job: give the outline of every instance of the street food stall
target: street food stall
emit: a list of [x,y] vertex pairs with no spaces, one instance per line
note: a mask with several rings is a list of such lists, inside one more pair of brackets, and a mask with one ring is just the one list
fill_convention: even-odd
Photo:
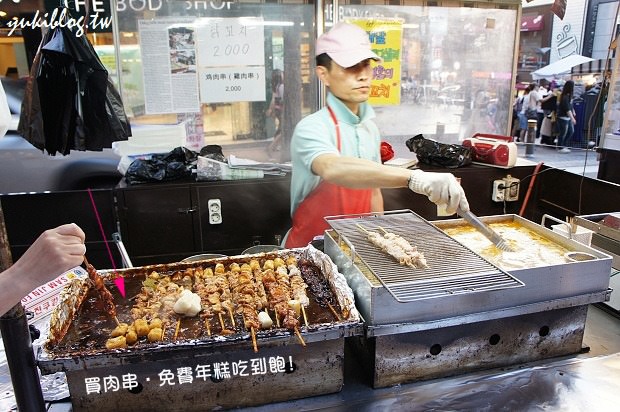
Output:
[[[279,243],[290,224],[289,176],[201,182],[190,179],[131,185],[124,180],[112,188],[0,195],[7,219],[8,244],[17,258],[40,227],[72,216],[87,233],[89,257],[96,267],[72,280],[60,295],[35,359],[21,370],[38,386],[39,370],[46,376],[66,375],[65,408],[75,410],[199,410],[250,407],[285,410],[354,407],[372,397],[371,407],[411,410],[411,405],[398,405],[398,398],[411,400],[409,385],[458,374],[512,367],[583,352],[589,304],[609,301],[612,258],[604,251],[564,237],[536,222],[546,213],[561,217],[604,212],[618,205],[617,185],[568,176],[557,169],[520,164],[509,169],[478,165],[455,170],[476,212],[517,247],[532,244],[539,254],[532,260],[495,250],[460,218],[440,218],[434,204],[404,188],[384,190],[387,214],[331,217],[323,240],[299,249],[282,249],[256,254],[242,252],[253,246]],[[298,91],[287,96],[282,132],[289,135],[294,123],[317,106],[311,72],[312,30],[325,5],[293,4],[255,4],[170,2],[158,9],[152,1],[144,9],[123,9],[120,30],[127,42],[104,61],[117,72],[129,116],[138,123],[182,124],[186,145],[219,144],[235,154],[245,150],[263,153],[270,138],[264,115],[268,93],[263,86],[271,71],[285,69],[286,89]],[[326,13],[350,18],[377,13],[389,18],[406,13],[402,46],[403,77],[414,79],[422,95],[399,105],[378,107],[379,121],[397,150],[413,130],[453,143],[469,131],[504,134],[508,127],[516,30],[504,30],[519,21],[518,1],[507,1],[483,8],[463,8],[458,16],[451,7],[363,5],[347,4]],[[247,14],[252,27],[266,28],[250,44],[265,49],[243,83],[215,90],[214,77],[230,69],[219,60],[212,65],[191,51],[218,18],[239,29]],[[369,239],[387,237],[417,250],[415,263],[410,255],[402,263]],[[511,201],[491,201],[494,182],[510,177],[523,182]],[[118,231],[136,267],[121,267],[123,260],[107,248],[110,233]],[[442,53],[438,39],[451,35],[459,41],[444,40],[460,53]],[[239,87],[251,89],[247,96],[231,98],[222,91],[239,91]],[[444,99],[429,92],[440,85],[451,94]],[[200,14],[202,32],[191,34],[196,15]],[[217,258],[182,260],[199,254],[222,254]],[[114,285],[120,278],[126,283],[126,297]],[[372,375],[367,381],[356,375],[362,366]],[[29,391],[14,384],[21,400]],[[149,41],[173,48],[163,53]],[[168,87],[165,99],[152,90]],[[282,14],[291,17],[290,26],[278,20]],[[464,59],[475,50],[480,61]],[[140,77],[143,64],[153,70]],[[446,29],[462,22],[462,31]],[[279,157],[288,153],[285,139]],[[424,56],[433,54],[437,59],[427,63]],[[21,336],[25,348],[30,336]]]

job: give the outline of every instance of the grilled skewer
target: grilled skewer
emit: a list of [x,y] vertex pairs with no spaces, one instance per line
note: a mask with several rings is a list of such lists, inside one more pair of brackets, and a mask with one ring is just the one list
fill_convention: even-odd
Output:
[[97,272],[97,271],[88,261],[84,256],[84,261],[88,274],[89,278],[93,283],[96,289],[99,298],[102,302],[105,310],[109,316],[115,320],[117,324],[120,324],[116,316],[116,308],[114,303],[114,299],[112,295],[105,285],[102,278]]

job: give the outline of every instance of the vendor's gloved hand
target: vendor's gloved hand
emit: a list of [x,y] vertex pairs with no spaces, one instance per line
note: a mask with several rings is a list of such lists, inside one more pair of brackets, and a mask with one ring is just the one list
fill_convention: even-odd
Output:
[[453,215],[459,206],[464,211],[469,211],[469,205],[463,189],[454,176],[450,173],[443,173],[425,172],[421,170],[413,170],[408,183],[410,190],[428,197],[430,201],[438,205],[446,205],[446,212]]

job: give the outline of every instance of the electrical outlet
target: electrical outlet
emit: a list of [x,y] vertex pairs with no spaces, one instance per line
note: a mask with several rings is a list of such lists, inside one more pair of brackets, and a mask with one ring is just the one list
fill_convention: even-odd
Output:
[[520,179],[510,176],[512,175],[508,175],[503,179],[505,188],[504,191],[504,200],[508,202],[513,201],[517,201],[519,196]]
[[505,199],[505,182],[503,179],[500,179],[493,181],[493,183],[492,200],[496,202],[503,202]]
[[209,224],[222,224],[222,214],[221,203],[220,199],[208,199]]

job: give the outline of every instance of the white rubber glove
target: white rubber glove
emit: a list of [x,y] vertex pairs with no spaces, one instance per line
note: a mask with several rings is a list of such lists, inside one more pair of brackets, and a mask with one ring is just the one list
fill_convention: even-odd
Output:
[[445,205],[447,213],[454,214],[459,206],[464,211],[469,211],[469,205],[463,189],[454,176],[450,173],[443,173],[425,172],[421,170],[413,170],[410,177],[408,184],[409,189],[417,193],[427,196],[430,201],[438,205]]

